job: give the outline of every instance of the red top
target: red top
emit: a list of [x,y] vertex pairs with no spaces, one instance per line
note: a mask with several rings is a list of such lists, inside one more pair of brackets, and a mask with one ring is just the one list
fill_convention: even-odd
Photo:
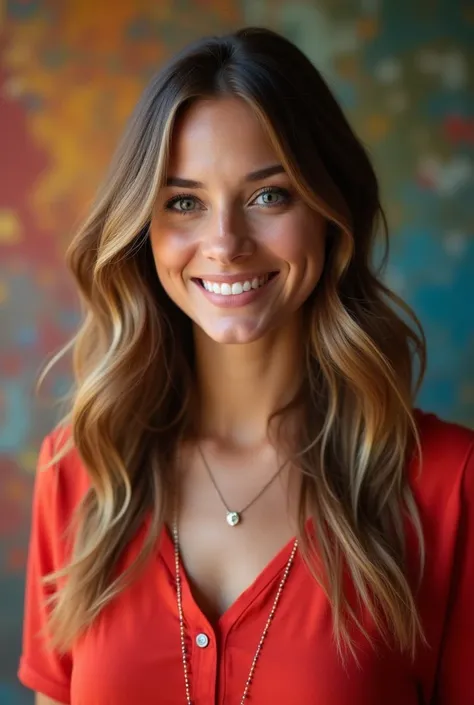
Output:
[[[340,664],[331,637],[331,615],[328,601],[305,567],[298,551],[256,669],[248,701],[259,705],[307,705],[314,702],[323,705],[474,705],[474,432],[419,411],[418,417],[425,460],[423,473],[415,478],[415,461],[407,469],[421,515],[426,541],[426,569],[419,599],[419,610],[431,648],[421,648],[414,663],[385,647],[370,649],[356,633],[355,640],[360,646],[360,669],[350,659],[345,671]],[[23,649],[18,675],[23,684],[61,702],[83,705],[186,705],[174,576],[174,555],[171,537],[165,528],[155,556],[138,581],[107,606],[87,634],[76,642],[65,658],[50,652],[35,634],[46,619],[41,604],[40,576],[58,567],[65,555],[61,536],[73,509],[89,484],[85,470],[75,450],[54,467],[36,475],[33,505],[33,518],[28,564]],[[183,609],[187,625],[193,705],[239,705],[254,653],[294,541],[290,542],[279,552],[219,620],[215,631],[194,601],[182,569]],[[124,566],[137,554],[147,525],[146,521],[126,551]],[[46,460],[50,454],[51,435],[43,443],[39,461]],[[407,534],[408,556],[416,557],[414,538]],[[208,645],[197,645],[196,636],[207,635]],[[362,616],[365,626],[374,633],[369,620]]]

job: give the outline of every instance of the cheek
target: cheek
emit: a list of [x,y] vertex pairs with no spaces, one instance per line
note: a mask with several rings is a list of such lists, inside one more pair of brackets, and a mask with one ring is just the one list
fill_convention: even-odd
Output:
[[183,271],[192,259],[195,252],[196,246],[189,234],[184,234],[179,232],[162,230],[158,233],[152,229],[150,236],[152,249],[155,265],[160,280],[172,278],[176,276],[181,277]]
[[309,265],[318,269],[324,264],[325,248],[325,234],[326,226],[324,218],[311,211],[305,209],[293,213],[291,218],[281,223],[279,227],[273,231],[271,238],[271,247],[274,253],[281,259],[286,261],[291,265],[302,265],[306,267]]

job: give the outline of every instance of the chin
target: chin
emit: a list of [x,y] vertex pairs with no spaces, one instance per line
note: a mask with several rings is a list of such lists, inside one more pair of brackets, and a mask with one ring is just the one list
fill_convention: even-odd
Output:
[[245,344],[253,342],[264,336],[268,329],[267,325],[264,327],[255,322],[229,322],[231,321],[217,325],[198,325],[210,339],[217,343],[226,344]]

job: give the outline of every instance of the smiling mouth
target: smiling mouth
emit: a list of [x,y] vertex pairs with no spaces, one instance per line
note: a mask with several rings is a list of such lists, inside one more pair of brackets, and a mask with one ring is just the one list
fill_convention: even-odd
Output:
[[277,271],[260,276],[235,282],[216,282],[211,280],[201,279],[193,279],[203,288],[208,292],[223,296],[237,296],[243,294],[252,290],[256,290],[262,288],[278,275]]

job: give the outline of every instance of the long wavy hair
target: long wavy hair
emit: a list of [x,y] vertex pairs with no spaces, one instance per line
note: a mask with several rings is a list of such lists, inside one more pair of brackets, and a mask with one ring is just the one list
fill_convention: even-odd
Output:
[[[172,500],[175,456],[191,425],[191,393],[193,386],[193,346],[191,322],[168,298],[157,277],[149,241],[151,214],[158,191],[165,183],[174,124],[193,101],[232,95],[244,100],[256,114],[301,197],[328,221],[326,260],[322,277],[304,306],[306,363],[300,389],[294,400],[305,420],[290,452],[302,475],[298,523],[301,553],[332,605],[334,636],[341,656],[347,645],[354,655],[351,621],[370,639],[359,613],[342,589],[345,571],[383,639],[413,656],[419,639],[424,639],[416,603],[416,589],[407,578],[406,520],[413,526],[418,539],[420,578],[423,572],[424,544],[420,520],[407,477],[407,460],[421,451],[413,403],[425,370],[425,341],[419,321],[407,305],[381,281],[388,250],[386,220],[380,202],[377,179],[369,159],[320,73],[294,44],[269,29],[249,27],[224,36],[205,37],[182,50],[150,82],[133,113],[91,212],[67,249],[67,262],[79,289],[84,315],[78,334],[47,364],[39,383],[63,354],[73,350],[74,385],[67,410],[59,425],[70,431],[51,461],[56,463],[75,446],[90,476],[90,486],[74,516],[74,541],[67,564],[43,579],[57,588],[51,596],[50,630],[55,647],[65,651],[106,605],[135,578],[154,550]],[[129,569],[117,575],[118,560],[148,514],[150,526],[137,559]],[[385,248],[378,267],[372,260],[378,234]],[[308,505],[315,525],[314,540],[304,530]],[[292,405],[276,411],[284,421]]]

